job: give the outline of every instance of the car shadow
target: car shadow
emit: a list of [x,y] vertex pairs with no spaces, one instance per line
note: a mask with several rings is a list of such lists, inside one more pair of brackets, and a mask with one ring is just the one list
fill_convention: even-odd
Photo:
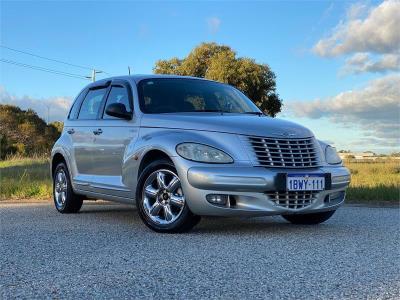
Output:
[[[246,233],[281,234],[297,232],[303,231],[308,229],[313,231],[320,228],[323,228],[330,225],[325,224],[315,225],[294,225],[289,223],[279,216],[268,216],[264,217],[202,217],[201,221],[188,233],[194,235],[209,233],[212,234],[237,234],[240,230],[240,234]],[[96,222],[108,222],[117,223],[120,225],[124,225],[138,227],[147,228],[141,220],[136,210],[136,207],[122,204],[107,202],[95,203],[97,202],[89,202],[87,205],[85,202],[80,214],[96,217]]]
[[218,233],[231,234],[236,235],[239,230],[241,234],[245,233],[258,234],[283,234],[303,231],[307,228],[313,230],[317,227],[324,226],[323,224],[310,226],[311,225],[294,225],[289,223],[279,216],[266,216],[262,217],[240,217],[242,218],[234,217],[225,218],[219,217],[203,217],[199,224],[191,230],[191,234]]

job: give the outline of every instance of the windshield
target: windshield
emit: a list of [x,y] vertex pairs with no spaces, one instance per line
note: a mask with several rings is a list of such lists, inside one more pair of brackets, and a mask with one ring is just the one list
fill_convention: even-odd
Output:
[[231,86],[214,82],[204,80],[173,78],[157,78],[139,81],[138,88],[141,112],[148,113],[165,113],[188,112],[214,112],[237,113],[259,113],[260,111],[254,103],[243,94]]

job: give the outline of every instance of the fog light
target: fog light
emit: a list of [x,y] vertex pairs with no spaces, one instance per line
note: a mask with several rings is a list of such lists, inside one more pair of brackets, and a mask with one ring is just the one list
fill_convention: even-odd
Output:
[[228,195],[212,194],[210,194],[206,196],[207,201],[213,204],[222,206],[226,206],[228,199]]

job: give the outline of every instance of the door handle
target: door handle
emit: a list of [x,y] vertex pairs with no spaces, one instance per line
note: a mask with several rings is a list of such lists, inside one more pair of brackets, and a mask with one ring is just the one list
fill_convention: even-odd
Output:
[[103,133],[101,132],[103,132],[101,128],[98,129],[93,131],[93,132],[95,135],[99,135]]
[[68,132],[66,133],[70,134],[74,134],[75,132],[75,130],[73,128],[66,131]]

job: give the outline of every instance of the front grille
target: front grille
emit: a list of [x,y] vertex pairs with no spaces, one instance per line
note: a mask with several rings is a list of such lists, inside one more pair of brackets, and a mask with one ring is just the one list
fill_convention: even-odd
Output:
[[260,166],[271,167],[300,168],[311,167],[315,167],[319,165],[319,161],[316,147],[313,138],[297,139],[280,139],[257,137],[249,137],[249,141],[254,152],[257,160]]
[[289,191],[283,192],[271,191],[266,193],[270,200],[274,202],[277,206],[289,209],[299,209],[304,208],[312,204],[316,197],[319,192],[311,191]]

